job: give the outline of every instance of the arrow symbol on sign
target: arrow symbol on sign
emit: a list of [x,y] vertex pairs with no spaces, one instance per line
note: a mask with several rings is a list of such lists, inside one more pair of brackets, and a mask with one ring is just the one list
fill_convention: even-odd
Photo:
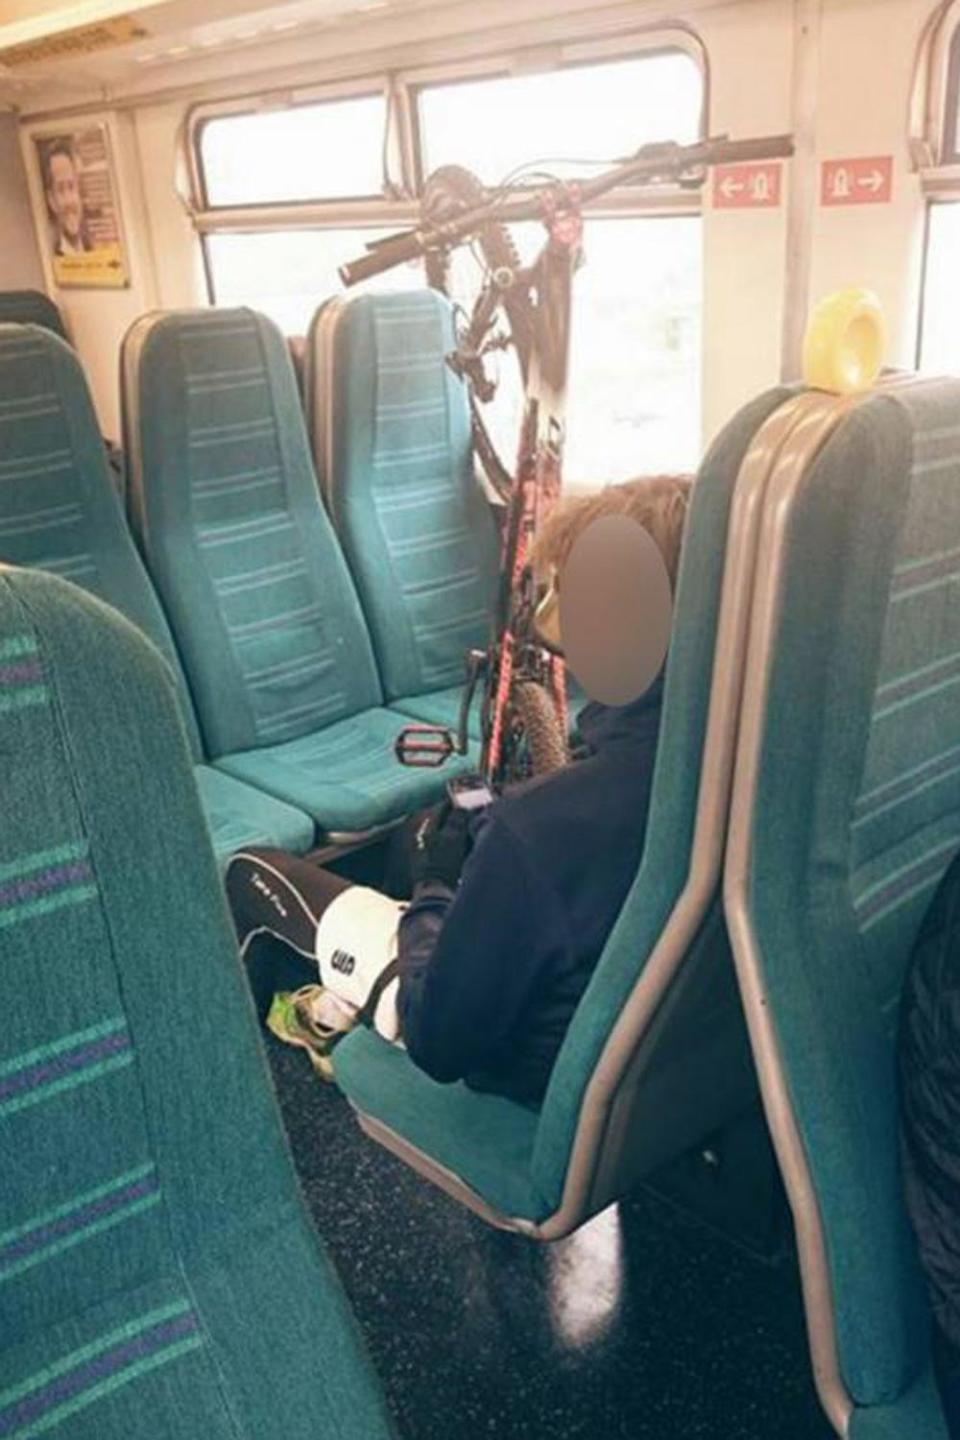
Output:
[[883,188],[885,181],[885,177],[883,173],[877,170],[873,170],[869,175],[859,177],[857,182],[859,186],[870,189],[876,194]]
[[720,184],[721,193],[727,198],[742,193],[746,187],[744,184],[735,180],[731,177],[726,177]]

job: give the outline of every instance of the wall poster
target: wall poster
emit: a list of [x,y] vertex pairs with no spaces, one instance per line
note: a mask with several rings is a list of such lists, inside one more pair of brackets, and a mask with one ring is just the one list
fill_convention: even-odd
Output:
[[54,277],[57,287],[92,288],[125,288],[129,283],[116,184],[107,126],[98,122],[59,132],[33,136],[49,229],[49,245]]

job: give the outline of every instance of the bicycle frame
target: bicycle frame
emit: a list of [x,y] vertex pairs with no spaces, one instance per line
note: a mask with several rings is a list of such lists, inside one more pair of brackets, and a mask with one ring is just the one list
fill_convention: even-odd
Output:
[[688,147],[671,144],[650,146],[606,173],[582,184],[558,183],[537,194],[479,205],[443,221],[371,244],[369,255],[340,269],[341,278],[350,285],[417,256],[441,257],[474,235],[483,247],[483,233],[509,222],[539,218],[546,226],[547,240],[532,268],[519,273],[491,271],[474,309],[465,364],[452,366],[476,386],[484,341],[502,304],[508,312],[524,383],[525,400],[515,477],[506,499],[500,576],[491,642],[486,652],[471,652],[456,739],[443,727],[410,726],[399,737],[396,754],[403,764],[438,765],[455,752],[466,754],[469,713],[481,672],[484,678],[481,766],[484,781],[495,789],[520,772],[523,744],[522,726],[513,702],[519,681],[547,684],[553,695],[559,722],[567,730],[564,664],[537,642],[533,629],[535,599],[529,563],[533,537],[560,495],[569,367],[573,276],[581,257],[582,205],[621,185],[697,176],[691,183],[701,184],[704,169],[712,164],[789,156],[794,151],[790,136],[739,142],[715,140]]

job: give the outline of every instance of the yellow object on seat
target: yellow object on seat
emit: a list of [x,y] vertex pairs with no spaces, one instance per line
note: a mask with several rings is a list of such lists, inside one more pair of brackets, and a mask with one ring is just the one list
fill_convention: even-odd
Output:
[[881,303],[873,291],[854,287],[835,292],[825,298],[814,308],[806,331],[803,354],[803,379],[807,386],[830,393],[845,395],[861,393],[872,388],[881,371],[886,343],[886,326]]

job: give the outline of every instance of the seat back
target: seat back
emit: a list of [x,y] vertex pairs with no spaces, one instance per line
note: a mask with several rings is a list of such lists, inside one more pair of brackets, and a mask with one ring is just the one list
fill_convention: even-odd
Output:
[[47,295],[37,290],[0,291],[0,324],[14,323],[35,325],[51,331],[65,341],[68,337],[60,310]]
[[455,684],[463,677],[466,651],[487,645],[496,587],[498,548],[493,516],[474,471],[469,411],[465,387],[445,363],[455,344],[452,306],[432,289],[407,293],[361,294],[329,302],[315,316],[308,339],[307,410],[317,475],[358,589],[373,638],[385,694],[389,702]]
[[196,721],[166,621],[134,546],[115,491],[87,384],[75,352],[51,331],[34,326],[0,324],[0,561],[50,571],[82,586],[121,611],[158,646],[177,674],[184,718],[195,756],[201,753]]
[[320,503],[291,365],[282,336],[269,320],[247,309],[148,314],[134,325],[125,340],[121,370],[130,517],[177,638],[210,752],[215,756],[293,739],[381,702],[371,644],[353,585],[332,529]]
[[[694,863],[701,793],[718,816],[726,816],[726,779],[733,743],[730,714],[739,693],[737,630],[742,595],[735,595],[729,640],[723,655],[716,650],[730,552],[742,544],[740,590],[749,593],[753,562],[749,533],[731,538],[731,511],[742,465],[755,436],[791,396],[777,388],[746,407],[719,437],[702,463],[692,495],[682,549],[653,787],[641,867],[559,1053],[546,1095],[533,1157],[533,1171],[538,1190],[562,1204],[565,1228],[626,1191],[630,1184],[748,1104],[752,1081],[742,1021],[730,1003],[735,990],[725,931],[715,915],[723,832],[707,825],[697,847],[698,877]],[[718,716],[713,765],[703,770],[717,666],[731,685],[726,711]],[[748,533],[752,514],[748,506],[741,520]]]
[[767,1112],[796,1217],[815,1370],[822,1399],[838,1429],[877,1413],[924,1385],[925,1420],[915,1415],[883,1434],[942,1435],[929,1372],[928,1314],[900,1182],[895,1056],[899,1001],[905,969],[926,908],[960,841],[960,382],[940,381],[904,385],[855,405],[809,465],[784,466],[767,501],[754,608],[727,861],[726,902]]
[[[25,1437],[55,1430],[79,1440],[162,1440],[175,1434],[233,1440],[239,1435],[383,1437],[388,1429],[336,1282],[312,1238],[286,1147],[186,751],[170,672],[140,633],[117,613],[56,576],[0,568],[0,727],[4,822],[0,830],[0,1008],[0,1434]],[[310,1337],[305,1356],[289,1353],[299,1325]],[[322,1344],[321,1375],[301,1375]]]

